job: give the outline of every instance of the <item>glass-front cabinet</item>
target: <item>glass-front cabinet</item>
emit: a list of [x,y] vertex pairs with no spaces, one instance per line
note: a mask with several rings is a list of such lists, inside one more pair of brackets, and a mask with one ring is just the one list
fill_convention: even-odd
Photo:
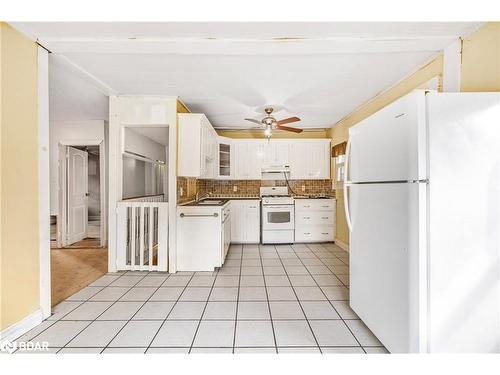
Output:
[[232,156],[231,158],[232,150],[232,146],[230,141],[220,137],[218,144],[218,172],[219,178],[225,179],[230,179],[232,175],[231,171],[232,169]]

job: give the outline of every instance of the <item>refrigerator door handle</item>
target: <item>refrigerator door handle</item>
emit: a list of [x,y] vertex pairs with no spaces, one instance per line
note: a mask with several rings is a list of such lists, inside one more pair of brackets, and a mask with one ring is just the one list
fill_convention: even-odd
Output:
[[352,230],[352,226],[349,207],[348,188],[349,166],[350,153],[351,145],[351,137],[349,137],[346,148],[345,165],[344,164],[345,169],[344,178],[343,188],[344,198],[344,207],[346,218],[347,225],[350,233]]

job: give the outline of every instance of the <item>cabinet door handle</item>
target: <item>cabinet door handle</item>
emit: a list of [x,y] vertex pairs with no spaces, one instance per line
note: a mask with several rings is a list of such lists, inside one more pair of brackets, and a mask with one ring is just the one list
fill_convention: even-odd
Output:
[[310,235],[310,232],[305,232],[304,235]]
[[309,208],[311,206],[307,205],[302,206],[305,208]]
[[322,233],[322,235],[328,235],[330,233]]
[[322,208],[330,208],[330,206],[322,206]]
[[182,218],[187,217],[217,217],[219,216],[218,213],[208,214],[188,214],[180,213],[180,217]]
[[310,219],[310,217],[303,217],[303,219]]
[[328,217],[322,217],[322,219],[328,219]]

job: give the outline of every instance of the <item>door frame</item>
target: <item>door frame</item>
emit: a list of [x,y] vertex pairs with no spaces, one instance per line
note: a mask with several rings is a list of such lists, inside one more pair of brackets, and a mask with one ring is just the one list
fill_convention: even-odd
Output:
[[58,166],[59,170],[58,177],[58,193],[59,201],[57,227],[57,247],[60,248],[67,245],[67,191],[68,187],[67,180],[67,172],[66,155],[67,147],[99,146],[100,181],[100,246],[105,248],[107,240],[107,229],[106,194],[105,145],[103,140],[72,140],[70,141],[60,141],[58,145]]

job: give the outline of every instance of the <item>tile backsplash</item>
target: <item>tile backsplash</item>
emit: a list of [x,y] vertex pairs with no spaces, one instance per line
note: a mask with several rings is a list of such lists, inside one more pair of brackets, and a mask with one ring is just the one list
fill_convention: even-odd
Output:
[[[280,180],[203,180],[199,179],[196,184],[196,189],[201,197],[209,195],[214,196],[229,196],[252,197],[259,196],[259,188],[262,186],[287,186],[286,181]],[[291,191],[291,195],[306,195],[315,196],[324,195],[334,197],[335,193],[332,187],[331,180],[289,180]]]
[[197,190],[197,179],[189,177],[177,177],[177,203],[183,203],[194,200],[196,196]]

